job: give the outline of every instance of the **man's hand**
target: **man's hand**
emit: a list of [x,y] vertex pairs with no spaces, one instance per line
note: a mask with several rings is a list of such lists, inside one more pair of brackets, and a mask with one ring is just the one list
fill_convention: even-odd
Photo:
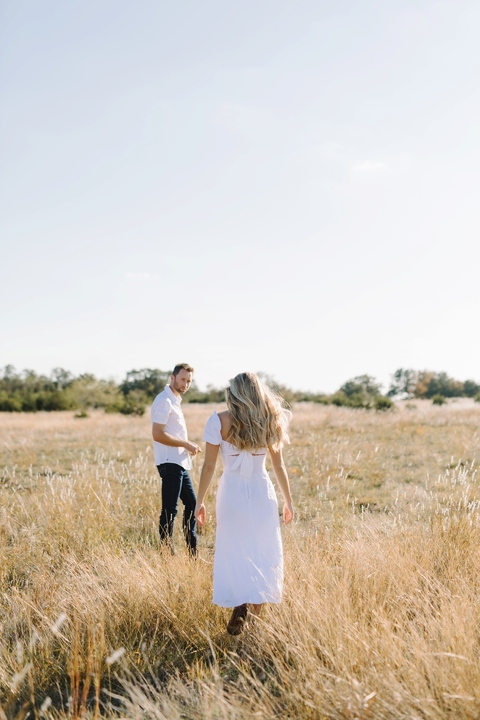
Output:
[[194,456],[201,452],[201,448],[196,444],[188,441],[184,444],[185,449],[193,456]]

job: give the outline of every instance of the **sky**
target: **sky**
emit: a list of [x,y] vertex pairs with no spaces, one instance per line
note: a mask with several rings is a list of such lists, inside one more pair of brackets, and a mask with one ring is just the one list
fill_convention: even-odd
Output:
[[479,49],[480,3],[468,0],[178,0],[2,0],[0,10],[0,367],[10,364],[48,374],[55,366],[121,380],[128,370],[150,367],[169,371],[177,361],[193,364],[198,387],[220,386],[239,371],[264,371],[294,389],[333,392],[348,379],[367,372],[388,387],[390,375],[399,367],[445,371],[456,378],[480,380],[479,283],[480,253],[480,53]]

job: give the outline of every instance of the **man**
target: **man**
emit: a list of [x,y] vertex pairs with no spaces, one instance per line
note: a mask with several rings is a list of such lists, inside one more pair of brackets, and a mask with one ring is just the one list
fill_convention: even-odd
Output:
[[188,441],[187,429],[180,405],[182,396],[190,387],[193,377],[193,368],[185,362],[175,366],[170,379],[170,383],[155,399],[151,408],[152,432],[154,443],[154,456],[156,465],[162,480],[162,508],[159,523],[160,540],[170,544],[173,552],[173,531],[179,498],[184,505],[183,528],[188,549],[191,555],[196,556],[197,549],[196,523],[194,513],[196,502],[196,497],[191,478],[188,471],[191,467],[191,458],[201,451],[198,445]]

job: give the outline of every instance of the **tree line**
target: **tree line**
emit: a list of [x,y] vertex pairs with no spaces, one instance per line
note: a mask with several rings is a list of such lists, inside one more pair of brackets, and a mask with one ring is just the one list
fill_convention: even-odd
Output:
[[[8,365],[0,371],[0,412],[23,412],[76,410],[79,417],[84,416],[89,408],[100,408],[107,412],[142,415],[146,408],[169,381],[171,372],[148,368],[128,371],[122,383],[101,379],[88,372],[77,376],[62,368],[56,368],[47,376],[28,370],[17,372],[13,366]],[[263,380],[281,394],[287,403],[300,402],[312,402],[357,408],[387,410],[393,407],[395,399],[429,399],[440,405],[448,398],[459,397],[470,397],[480,402],[480,385],[473,380],[459,381],[450,377],[444,372],[419,371],[400,368],[392,375],[390,385],[386,393],[382,393],[382,386],[371,375],[361,375],[346,381],[334,394],[328,394],[296,391],[278,383],[266,373],[259,373]],[[209,385],[205,391],[201,391],[194,381],[184,400],[191,403],[224,402],[224,389]]]

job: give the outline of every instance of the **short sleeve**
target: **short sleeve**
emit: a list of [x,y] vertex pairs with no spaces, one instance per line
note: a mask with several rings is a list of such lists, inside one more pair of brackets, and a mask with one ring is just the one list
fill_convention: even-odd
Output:
[[161,398],[154,401],[151,410],[151,418],[152,422],[160,424],[166,424],[171,410],[171,404],[167,398]]
[[204,431],[202,440],[213,445],[220,445],[222,440],[221,435],[221,423],[218,415],[215,411],[210,417],[207,422]]

